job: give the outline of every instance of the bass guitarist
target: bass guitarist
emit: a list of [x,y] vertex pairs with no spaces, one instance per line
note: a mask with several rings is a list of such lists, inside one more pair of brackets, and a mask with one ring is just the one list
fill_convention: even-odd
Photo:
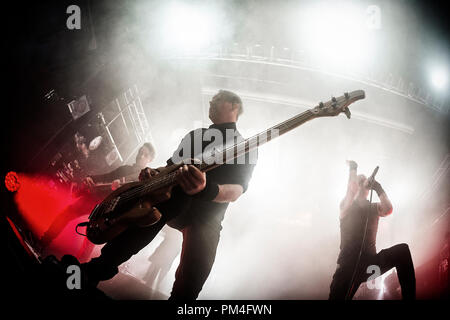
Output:
[[[250,158],[247,154],[206,173],[191,165],[180,166],[177,178],[178,186],[173,187],[170,200],[159,204],[155,207],[164,215],[157,223],[147,227],[131,227],[109,242],[102,248],[100,256],[82,265],[82,272],[88,285],[96,286],[99,281],[110,279],[118,273],[118,266],[149,244],[166,223],[182,232],[183,242],[180,263],[177,269],[170,300],[196,300],[213,266],[219,241],[222,221],[229,203],[237,200],[247,189],[255,164],[249,162]],[[219,148],[243,139],[237,130],[236,123],[243,111],[242,102],[239,96],[229,91],[221,90],[210,100],[209,117],[213,123],[209,128],[200,128],[192,131],[185,136],[178,148],[167,162],[168,166],[186,159],[195,158],[197,149],[201,153],[212,144]],[[150,179],[152,175],[157,174],[157,170],[148,168],[141,172],[140,179]],[[222,138],[209,142],[212,136]]]

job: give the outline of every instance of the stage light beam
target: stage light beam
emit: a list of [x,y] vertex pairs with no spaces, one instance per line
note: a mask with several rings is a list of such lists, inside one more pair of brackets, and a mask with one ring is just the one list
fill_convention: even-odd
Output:
[[217,21],[214,11],[204,6],[196,6],[185,3],[178,2],[174,2],[165,9],[162,31],[162,35],[164,46],[170,49],[189,51],[193,51],[202,49],[208,46],[217,30],[215,21]]
[[308,8],[301,11],[296,20],[301,23],[293,28],[299,31],[297,36],[300,42],[302,47],[307,47],[313,54],[315,62],[327,68],[333,68],[344,69],[348,71],[359,71],[367,66],[373,57],[375,49],[374,46],[373,35],[367,27],[365,11],[359,6],[351,4],[328,2],[319,2],[311,4]]

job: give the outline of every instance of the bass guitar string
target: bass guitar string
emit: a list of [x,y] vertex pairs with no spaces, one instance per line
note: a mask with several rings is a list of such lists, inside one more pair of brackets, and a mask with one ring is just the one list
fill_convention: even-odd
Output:
[[[223,150],[220,155],[227,161],[237,157],[242,156],[235,153],[232,158],[226,159],[226,155],[229,150],[238,148],[238,152],[243,150],[239,150],[239,147],[245,143],[245,148],[243,154],[245,154],[252,148],[258,145],[258,139],[262,134],[266,134],[273,129],[280,128],[289,124],[294,121],[303,120],[307,120],[309,117],[311,112],[308,109],[307,111],[299,115],[287,120],[282,123],[267,130],[262,133],[253,136]],[[125,201],[138,195],[144,193],[144,194],[167,185],[165,184],[168,182],[173,182],[176,175],[175,171],[157,180],[153,180],[153,181],[147,184],[134,188],[130,192],[126,192],[121,198]],[[215,163],[210,160],[214,160],[217,156],[212,156],[206,159],[208,163],[200,165],[206,167]],[[213,162],[210,165],[209,162]]]
[[[245,144],[245,148],[243,154],[245,154],[253,147],[258,146],[258,139],[262,134],[266,134],[270,131],[276,129],[280,129],[281,127],[290,126],[292,122],[300,120],[307,120],[313,113],[309,110],[304,112],[275,126],[272,127],[261,133],[255,135],[223,150],[221,153],[221,156],[226,158],[226,153],[232,149],[238,148],[239,152],[239,145]],[[166,186],[167,182],[171,183],[175,180],[176,172],[172,172],[159,179],[154,180],[145,185],[134,188],[128,192],[126,190],[121,198],[122,202],[126,202],[132,198],[134,198],[139,195],[142,195],[149,192],[162,187]],[[235,153],[230,159],[226,159],[226,161],[233,159],[242,155],[237,154]],[[212,157],[206,158],[206,160],[214,160],[217,156],[210,156]],[[214,165],[214,163],[208,164],[209,162],[201,165],[207,167],[210,165]]]

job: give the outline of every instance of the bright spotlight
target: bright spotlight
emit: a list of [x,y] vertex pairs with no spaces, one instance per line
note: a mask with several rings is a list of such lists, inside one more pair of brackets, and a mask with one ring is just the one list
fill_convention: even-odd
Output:
[[431,82],[433,86],[439,90],[443,89],[446,87],[448,80],[448,75],[445,69],[443,68],[437,68],[431,72]]
[[301,24],[294,29],[300,29],[299,40],[302,46],[307,48],[313,52],[315,58],[319,63],[329,67],[355,68],[359,69],[366,66],[367,62],[374,53],[372,35],[368,30],[366,20],[366,14],[364,9],[357,5],[329,2],[318,2],[312,4],[307,8],[301,12],[297,19]]
[[193,51],[204,48],[211,42],[213,36],[216,32],[215,17],[215,13],[205,7],[191,5],[186,3],[174,2],[165,10],[162,30],[163,34],[162,35],[165,47],[172,49],[179,49],[189,51]]

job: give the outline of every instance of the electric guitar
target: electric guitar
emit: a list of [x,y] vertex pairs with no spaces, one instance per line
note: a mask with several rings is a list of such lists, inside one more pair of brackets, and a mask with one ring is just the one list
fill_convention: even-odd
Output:
[[[131,226],[148,226],[158,222],[162,214],[154,205],[168,200],[171,195],[171,189],[177,184],[176,177],[178,168],[185,164],[181,163],[165,167],[155,176],[149,180],[129,183],[122,186],[113,192],[94,208],[89,217],[89,221],[78,225],[87,225],[86,235],[90,241],[96,244],[102,244],[116,237]],[[197,168],[204,172],[211,170],[233,159],[243,155],[278,136],[290,131],[308,121],[316,118],[336,116],[343,112],[350,119],[351,114],[348,106],[358,100],[365,98],[365,91],[357,90],[336,98],[334,97],[329,101],[318,105],[256,135],[235,144],[229,148],[214,154],[214,159],[224,160],[212,162],[203,160],[200,164],[195,164]],[[150,207],[145,207],[140,203],[143,197],[151,203]]]

